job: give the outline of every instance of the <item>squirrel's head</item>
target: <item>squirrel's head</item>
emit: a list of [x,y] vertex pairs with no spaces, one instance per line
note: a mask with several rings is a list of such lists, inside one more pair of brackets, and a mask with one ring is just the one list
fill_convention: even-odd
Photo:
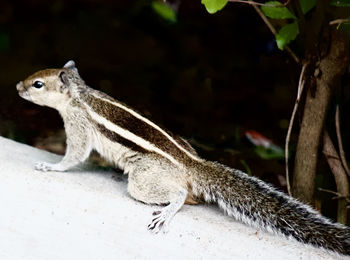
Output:
[[71,98],[74,91],[76,89],[80,86],[84,85],[82,80],[79,75],[76,67],[74,61],[70,60],[65,64],[63,68],[59,69],[47,69],[39,71],[30,76],[23,81],[19,82],[16,87],[21,97],[32,102],[43,106],[47,106],[52,107],[57,109],[62,103],[66,103]]

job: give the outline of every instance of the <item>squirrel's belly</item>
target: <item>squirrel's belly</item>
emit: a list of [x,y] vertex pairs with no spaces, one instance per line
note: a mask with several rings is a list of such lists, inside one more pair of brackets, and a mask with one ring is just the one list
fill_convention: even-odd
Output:
[[114,142],[105,137],[101,135],[94,135],[94,138],[95,137],[93,141],[94,145],[94,148],[103,158],[112,163],[116,166],[122,170],[124,170],[126,164],[129,157],[135,154],[135,152],[129,148],[126,147],[116,142]]

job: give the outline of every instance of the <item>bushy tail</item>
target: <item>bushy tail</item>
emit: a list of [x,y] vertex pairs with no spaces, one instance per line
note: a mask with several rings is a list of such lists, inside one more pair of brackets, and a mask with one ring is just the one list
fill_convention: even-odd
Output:
[[323,248],[347,255],[350,255],[350,228],[338,223],[334,223],[319,214],[309,206],[305,205],[283,193],[278,191],[271,186],[256,178],[249,176],[241,171],[228,168],[220,164],[212,162],[205,162],[194,167],[196,172],[193,188],[194,193],[204,198],[208,202],[216,202],[227,214],[244,223],[258,227],[274,233],[278,233],[288,237],[292,237],[300,242]]

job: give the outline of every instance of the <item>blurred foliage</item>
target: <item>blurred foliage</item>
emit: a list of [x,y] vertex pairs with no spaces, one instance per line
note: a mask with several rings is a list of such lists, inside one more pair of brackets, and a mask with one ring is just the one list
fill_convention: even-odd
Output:
[[[280,50],[284,50],[285,46],[289,44],[291,41],[295,40],[299,32],[298,18],[286,7],[282,7],[281,3],[277,1],[270,1],[265,3],[266,5],[261,7],[261,9],[266,16],[270,18],[277,19],[290,19],[294,20],[294,21],[283,26],[278,32],[276,36],[276,41],[277,45]],[[303,14],[305,14],[313,8],[316,4],[316,0],[299,0],[299,1]]]
[[276,36],[276,41],[277,45],[280,50],[283,50],[286,45],[287,45],[296,38],[299,33],[299,28],[298,23],[297,21],[293,21],[295,22],[286,25],[281,28]]
[[338,25],[338,29],[340,29],[346,31],[350,34],[350,17],[346,19],[349,21],[341,23]]
[[350,1],[348,0],[331,0],[330,3],[332,6],[341,7],[349,7],[350,5]]
[[[293,12],[289,10],[286,6],[282,5],[280,1],[269,1],[264,3],[261,7],[262,12],[268,17],[274,19],[293,20],[293,22],[287,24],[282,26],[279,30],[276,36],[276,44],[280,50],[284,50],[285,46],[289,44],[291,41],[295,40],[299,33],[299,27],[297,18]],[[208,12],[212,14],[222,9],[227,4],[227,0],[202,0],[202,4],[204,4]],[[316,4],[316,0],[299,0],[300,6],[303,14],[307,14],[310,10],[314,8]],[[338,7],[346,7],[350,6],[350,0],[331,0],[330,5]],[[341,28],[350,33],[350,31],[346,24]]]
[[215,13],[220,10],[226,5],[228,1],[226,0],[202,0],[201,2],[205,7],[207,11],[211,14]]
[[296,19],[296,17],[288,8],[283,6],[279,1],[269,1],[264,4],[266,5],[261,6],[261,9],[266,16],[273,19]]
[[263,146],[257,146],[254,150],[261,158],[266,160],[277,159],[283,159],[285,158],[283,149],[277,146],[272,146],[267,148]]
[[154,11],[164,19],[172,23],[175,23],[177,20],[177,15],[176,13],[167,3],[158,1],[153,1],[151,4],[152,7]]
[[315,7],[316,3],[316,0],[299,0],[299,1],[301,8],[303,14],[304,14],[308,13],[311,9]]

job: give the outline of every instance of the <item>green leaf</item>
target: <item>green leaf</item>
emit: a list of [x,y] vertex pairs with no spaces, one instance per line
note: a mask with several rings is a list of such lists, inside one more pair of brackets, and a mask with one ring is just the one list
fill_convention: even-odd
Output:
[[220,10],[227,4],[228,0],[202,0],[201,2],[205,7],[207,11],[211,14],[212,14]]
[[288,18],[296,19],[295,15],[287,8],[286,7],[282,7],[282,5],[280,2],[276,1],[268,1],[270,2],[266,2],[265,5],[261,7],[262,12],[267,16],[274,19],[290,19]]
[[277,149],[279,150],[268,148],[266,148],[262,146],[256,146],[254,150],[255,152],[260,158],[268,160],[273,159],[281,159],[285,158],[284,155],[284,150],[282,149]]
[[164,19],[172,23],[175,23],[177,20],[177,16],[175,11],[165,3],[158,1],[153,1],[151,5],[153,10],[160,16]]
[[[343,30],[341,31],[345,31],[350,34],[350,22],[345,22],[340,24],[339,24],[337,28],[338,29]],[[348,18],[349,20],[350,18],[350,17]]]
[[286,25],[281,28],[276,36],[276,41],[277,45],[280,50],[283,50],[285,46],[291,42],[293,40],[294,40],[299,33],[299,29],[297,21],[294,22]]
[[302,13],[305,14],[310,11],[314,6],[315,8],[316,2],[316,0],[299,0],[300,5],[302,10]]
[[331,0],[330,4],[331,6],[342,7],[349,7],[350,5],[350,0]]

